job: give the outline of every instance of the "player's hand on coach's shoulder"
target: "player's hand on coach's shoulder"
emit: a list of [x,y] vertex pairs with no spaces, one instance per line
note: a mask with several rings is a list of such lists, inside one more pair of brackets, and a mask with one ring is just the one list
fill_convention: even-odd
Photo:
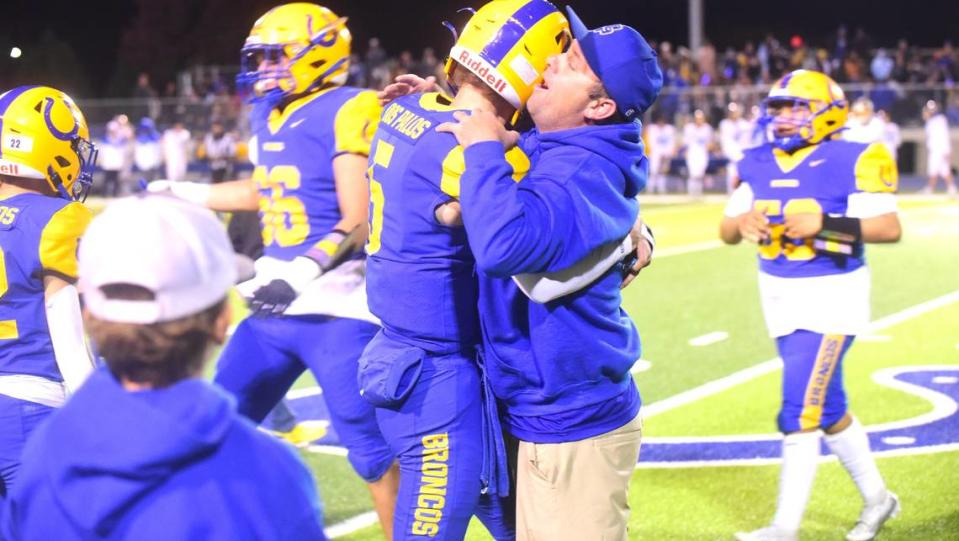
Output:
[[377,93],[377,97],[381,105],[385,105],[390,102],[396,99],[410,94],[432,92],[438,91],[439,87],[436,83],[436,77],[430,76],[424,79],[414,74],[403,74],[396,77],[393,82]]
[[474,109],[469,113],[459,111],[452,113],[457,122],[446,122],[437,126],[437,131],[453,134],[461,146],[465,148],[477,143],[499,141],[507,149],[514,147],[519,139],[519,132],[507,130],[504,126],[504,121],[491,112],[483,109]]

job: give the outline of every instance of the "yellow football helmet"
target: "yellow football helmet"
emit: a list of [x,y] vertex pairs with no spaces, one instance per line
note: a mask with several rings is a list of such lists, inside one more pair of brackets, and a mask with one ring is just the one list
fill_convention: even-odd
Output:
[[312,3],[298,2],[274,7],[256,21],[241,51],[241,70],[237,78],[239,86],[252,90],[251,101],[265,100],[274,105],[285,97],[305,94],[326,85],[343,85],[347,80],[352,36],[345,25],[346,17],[339,17],[327,8]]
[[492,0],[473,14],[453,47],[444,68],[448,78],[458,66],[465,67],[485,82],[518,111],[524,108],[536,85],[540,83],[549,57],[562,53],[572,41],[568,21],[552,4],[544,0]]
[[[800,69],[787,74],[774,83],[767,98],[763,102],[763,116],[761,120],[767,127],[767,133],[773,145],[790,152],[800,147],[818,143],[832,137],[844,128],[847,120],[849,105],[842,90],[836,82],[822,72]],[[787,136],[777,136],[774,129],[770,129],[776,124],[785,122],[779,116],[783,108],[799,108],[808,109],[809,113],[800,121],[791,122],[798,128],[796,134]]]
[[87,123],[83,115],[72,99],[66,94],[53,88],[41,86],[21,86],[8,91],[0,96],[0,175],[41,180],[45,180],[53,191],[66,199],[83,201],[88,193],[96,160],[96,147],[91,141]]

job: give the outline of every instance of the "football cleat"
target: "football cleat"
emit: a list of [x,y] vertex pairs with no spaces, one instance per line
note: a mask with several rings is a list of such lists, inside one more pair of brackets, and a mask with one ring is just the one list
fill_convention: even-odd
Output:
[[884,524],[890,519],[895,517],[899,514],[901,506],[898,497],[890,491],[887,491],[883,502],[876,505],[865,507],[861,513],[857,523],[854,527],[846,536],[847,541],[868,541],[874,539]]
[[735,534],[735,538],[739,541],[798,541],[798,532],[789,530],[773,525],[749,532],[740,532]]

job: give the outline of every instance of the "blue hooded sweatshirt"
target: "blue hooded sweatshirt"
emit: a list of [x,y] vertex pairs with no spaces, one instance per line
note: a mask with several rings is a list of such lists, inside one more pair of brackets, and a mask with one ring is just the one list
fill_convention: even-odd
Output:
[[35,432],[26,445],[19,481],[5,503],[2,538],[10,540],[184,540],[324,540],[319,500],[310,472],[289,447],[262,433],[236,413],[234,402],[219,389],[202,380],[188,379],[163,389],[134,392],[125,391],[105,367],[95,372],[75,395]]
[[515,184],[501,144],[494,142],[475,144],[465,149],[465,172],[461,180],[461,205],[469,242],[478,266],[480,287],[479,308],[483,331],[484,367],[497,398],[504,403],[506,429],[521,440],[542,443],[575,441],[603,434],[624,425],[639,413],[640,397],[629,371],[640,355],[639,335],[628,315],[621,308],[621,273],[615,267],[585,289],[542,305],[531,302],[509,278],[514,274],[551,272],[569,268],[598,247],[628,236],[639,212],[635,197],[644,186],[648,170],[638,123],[585,127],[550,133],[529,132],[519,143],[533,164],[528,175]]

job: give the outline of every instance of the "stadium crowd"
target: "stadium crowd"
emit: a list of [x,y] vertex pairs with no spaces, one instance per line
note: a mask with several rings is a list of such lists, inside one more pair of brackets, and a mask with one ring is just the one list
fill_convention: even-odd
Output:
[[[661,155],[674,157],[666,166],[677,177],[690,177],[685,161],[689,128],[698,109],[703,113],[706,125],[722,133],[705,145],[709,173],[719,171],[738,151],[730,146],[730,140],[739,137],[722,128],[726,116],[733,116],[739,131],[745,129],[739,118],[752,123],[748,138],[755,138],[757,107],[771,81],[794,69],[812,69],[828,74],[843,86],[850,101],[867,97],[877,119],[889,127],[886,136],[893,151],[898,145],[898,126],[917,126],[925,123],[921,113],[926,102],[934,99],[948,125],[959,125],[959,93],[950,87],[959,79],[959,53],[949,40],[937,48],[922,48],[902,39],[893,47],[885,47],[860,27],[851,32],[841,25],[831,40],[813,43],[796,34],[783,41],[776,36],[719,51],[709,40],[695,51],[665,41],[653,42],[665,80],[661,97],[644,118],[648,127],[660,116],[686,137],[668,141],[667,147],[677,146]],[[83,101],[102,149],[100,167],[105,173],[104,194],[113,195],[130,190],[137,179],[151,180],[160,177],[182,180],[189,170],[210,177],[209,169],[217,169],[217,181],[248,168],[245,151],[250,132],[244,100],[235,90],[232,69],[217,67],[194,67],[156,89],[147,73],[140,74],[129,100]],[[347,85],[381,90],[400,74],[410,73],[443,81],[443,60],[428,46],[418,55],[406,49],[392,55],[377,37],[370,38],[364,51],[351,53]],[[730,113],[728,103],[737,103],[739,112]],[[713,186],[712,175],[705,177],[707,190]],[[176,140],[171,132],[179,124]]]

